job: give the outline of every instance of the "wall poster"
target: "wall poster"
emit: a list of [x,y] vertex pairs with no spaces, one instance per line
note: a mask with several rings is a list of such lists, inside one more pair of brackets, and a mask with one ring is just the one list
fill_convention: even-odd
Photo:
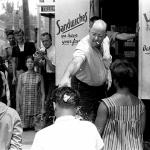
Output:
[[61,0],[55,2],[55,36],[56,56],[56,85],[58,84],[68,64],[71,60],[73,51],[74,51],[77,44],[80,40],[82,38],[86,35],[88,34],[89,28],[89,14],[90,4],[90,0]]
[[139,35],[139,98],[144,99],[150,99],[150,0],[139,0],[139,28],[140,26]]

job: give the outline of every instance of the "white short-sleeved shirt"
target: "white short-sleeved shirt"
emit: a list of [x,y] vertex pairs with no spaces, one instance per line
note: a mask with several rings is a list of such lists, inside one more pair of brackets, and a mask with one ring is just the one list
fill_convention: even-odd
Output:
[[[55,47],[56,46],[52,45],[47,49],[47,56],[52,63],[54,66],[55,64]],[[48,64],[46,64],[46,72],[51,73],[53,72]],[[44,51],[45,51],[45,48],[42,48],[39,50]]]
[[77,150],[100,150],[102,149],[104,145],[103,141],[100,136],[100,135],[97,130],[96,126],[92,123],[88,121],[82,121],[78,119],[74,119],[76,118],[72,116],[65,116],[57,118],[53,125],[50,126],[43,129],[36,133],[35,138],[32,145],[31,150]]
[[100,51],[92,48],[89,41],[89,35],[88,35],[82,39],[78,44],[73,55],[73,57],[82,57],[84,61],[84,63],[81,67],[79,71],[77,72],[76,77],[81,81],[91,86],[99,86],[103,85],[106,80],[107,76],[107,71],[105,67],[105,65],[103,61],[103,57]]

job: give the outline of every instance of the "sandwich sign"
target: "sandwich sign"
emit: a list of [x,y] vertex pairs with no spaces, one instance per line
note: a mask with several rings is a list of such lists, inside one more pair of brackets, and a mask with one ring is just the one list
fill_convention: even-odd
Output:
[[150,99],[150,0],[139,0],[139,24],[140,28],[139,33],[139,98],[144,99]]
[[58,84],[63,74],[65,69],[71,60],[72,58],[72,54],[76,46],[80,40],[82,38],[86,35],[88,34],[89,28],[89,14],[90,4],[90,0],[62,0],[60,1],[56,1],[55,4],[55,36],[56,56],[56,84]]

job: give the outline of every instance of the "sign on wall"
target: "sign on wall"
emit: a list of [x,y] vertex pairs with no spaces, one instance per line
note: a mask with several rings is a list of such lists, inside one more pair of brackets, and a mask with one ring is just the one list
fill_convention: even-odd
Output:
[[139,0],[139,24],[140,28],[139,33],[139,97],[142,99],[150,99],[150,0]]
[[37,4],[39,8],[41,14],[50,13],[54,14],[55,12],[55,0],[39,0]]
[[58,84],[67,66],[71,60],[73,51],[74,51],[77,44],[80,40],[82,38],[86,35],[88,34],[89,28],[89,12],[90,4],[89,0],[63,0],[59,1],[56,1],[55,4],[55,36],[56,56],[56,84]]

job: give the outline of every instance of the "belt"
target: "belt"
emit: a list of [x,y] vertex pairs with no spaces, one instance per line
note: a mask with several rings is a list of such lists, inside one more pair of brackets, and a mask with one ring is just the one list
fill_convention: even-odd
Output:
[[98,89],[96,88],[105,88],[106,87],[106,83],[103,84],[99,86],[92,86],[85,83],[81,81],[77,78],[76,78],[74,75],[73,80],[75,80],[79,83],[81,83],[79,84],[85,87],[94,88]]

